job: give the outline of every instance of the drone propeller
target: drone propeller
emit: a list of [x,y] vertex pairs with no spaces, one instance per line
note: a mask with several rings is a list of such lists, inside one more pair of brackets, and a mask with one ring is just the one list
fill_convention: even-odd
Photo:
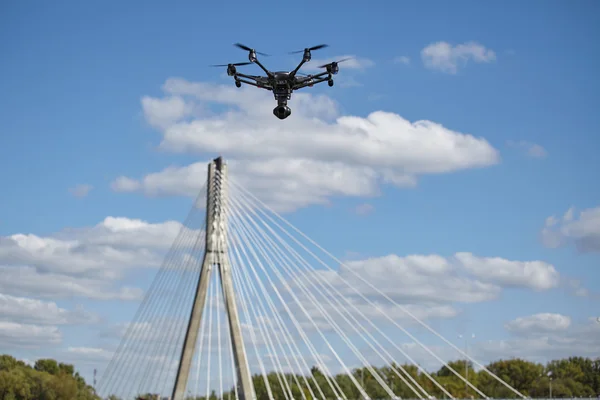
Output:
[[335,65],[348,60],[352,59],[352,57],[350,57],[338,61],[334,61],[320,66],[317,68],[327,68],[328,66]]
[[301,50],[288,53],[291,54],[296,54],[305,52],[306,50],[311,51],[318,50],[329,46],[326,44],[322,44],[320,45],[314,46],[310,48],[308,48]]
[[240,62],[238,63],[226,64],[214,65],[210,65],[210,67],[227,67],[231,65],[234,66],[240,66],[254,64],[250,62]]
[[236,43],[233,45],[239,48],[250,52],[254,51],[257,54],[265,56],[269,56],[269,55],[264,53],[258,52],[251,48],[240,43]]

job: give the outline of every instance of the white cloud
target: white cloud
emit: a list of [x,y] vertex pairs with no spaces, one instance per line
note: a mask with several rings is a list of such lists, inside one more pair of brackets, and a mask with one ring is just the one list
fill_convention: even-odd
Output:
[[528,156],[534,158],[544,158],[547,156],[547,152],[545,148],[538,144],[525,141],[517,141],[519,142],[512,141],[508,141],[507,144],[512,147],[519,148],[525,151]]
[[0,242],[0,263],[26,266],[34,265],[39,272],[51,272],[99,278],[114,278],[121,274],[121,267],[131,267],[156,266],[159,261],[153,253],[146,249],[122,249],[110,246],[88,244],[77,239],[65,240],[39,237],[32,234],[25,235],[18,234],[3,238]]
[[366,215],[372,213],[374,210],[374,206],[368,203],[364,203],[357,206],[356,206],[354,210],[356,214],[361,215]]
[[89,347],[68,347],[66,351],[68,353],[78,357],[96,360],[106,360],[112,357],[113,353],[101,348]]
[[588,289],[583,286],[581,281],[577,279],[566,279],[566,286],[569,291],[574,295],[580,297],[588,297],[592,296],[589,289]]
[[36,270],[43,272],[61,273],[73,276],[96,277],[106,279],[118,278],[124,268],[143,267],[157,267],[163,259],[156,249],[169,249],[182,226],[179,222],[172,221],[156,224],[152,224],[144,221],[125,218],[108,217],[95,226],[79,229],[66,229],[49,237],[40,237],[33,234],[15,234],[5,237],[0,237],[0,263],[11,265],[35,266]]
[[364,85],[358,81],[353,77],[347,76],[339,76],[335,81],[338,86],[344,88],[361,87]]
[[367,98],[368,101],[376,101],[380,100],[384,98],[384,95],[380,94],[377,94],[373,93],[368,95]]
[[557,287],[559,275],[552,266],[540,261],[523,262],[504,259],[479,257],[469,253],[459,253],[447,258],[437,255],[413,255],[402,257],[391,255],[363,260],[348,261],[336,272],[319,272],[320,279],[328,279],[347,295],[355,295],[349,285],[357,289],[363,294],[369,296],[378,296],[378,292],[360,281],[356,276],[361,277],[395,300],[404,303],[422,304],[453,303],[468,303],[489,301],[497,298],[503,287],[519,287],[527,289],[545,290]]
[[600,325],[593,316],[583,322],[571,323],[566,327],[567,321],[570,317],[558,314],[551,314],[549,321],[541,322],[544,318],[538,315],[527,317],[508,323],[512,327],[525,324],[529,329],[517,329],[517,336],[513,338],[483,342],[479,343],[476,350],[480,357],[491,360],[502,358],[518,357],[540,362],[545,362],[555,359],[577,356],[588,357],[596,357],[600,346]]
[[[0,237],[0,292],[16,296],[40,297],[47,299],[75,296],[103,300],[138,300],[141,295],[141,289],[126,286],[115,289],[114,285],[133,271],[140,269],[156,268],[161,265],[166,252],[173,244],[177,236],[189,238],[200,236],[200,231],[193,227],[194,223],[200,224],[203,219],[204,212],[199,209],[197,219],[193,213],[186,230],[182,230],[182,226],[179,222],[169,221],[155,224],[140,220],[118,217],[108,217],[96,225],[91,227],[65,229],[52,235],[43,237],[32,234],[15,234],[10,236]],[[185,246],[192,247],[191,241]],[[185,254],[180,257],[190,257]]]
[[506,324],[505,327],[508,331],[521,335],[534,335],[545,334],[559,331],[563,331],[569,328],[571,324],[571,318],[560,314],[545,313],[541,313],[525,317],[520,317]]
[[540,290],[545,290],[557,287],[560,282],[560,276],[554,266],[542,261],[529,261],[525,262],[517,261],[512,261],[497,257],[488,257],[484,258],[475,256],[473,254],[461,252],[454,255],[459,264],[465,269],[482,280],[506,286],[526,287],[531,289]]
[[81,198],[86,197],[93,188],[93,186],[88,184],[81,184],[69,189],[69,191],[73,196]]
[[320,71],[322,72],[326,70],[318,68],[319,66],[324,65],[330,63],[334,61],[346,60],[338,64],[341,73],[343,69],[360,70],[361,71],[374,66],[375,64],[373,61],[367,58],[358,57],[354,55],[341,55],[339,56],[334,56],[327,59],[322,59],[314,58],[308,63],[304,64],[302,70],[315,72]]
[[[405,187],[414,186],[421,175],[447,173],[467,169],[491,166],[499,162],[499,154],[486,140],[450,130],[439,124],[429,121],[410,122],[396,114],[378,111],[366,117],[340,116],[336,102],[327,97],[310,93],[295,93],[289,105],[293,109],[291,117],[284,121],[277,121],[270,111],[275,105],[271,94],[249,88],[236,89],[229,86],[189,82],[179,79],[169,79],[164,86],[167,96],[185,96],[190,103],[199,102],[206,105],[224,105],[233,108],[207,118],[188,121],[180,120],[162,129],[163,138],[160,147],[168,151],[225,154],[233,173],[244,186],[283,209],[290,210],[312,204],[324,204],[333,196],[377,196],[383,184]],[[114,190],[127,192],[140,191],[150,195],[195,195],[205,178],[205,162],[181,167],[173,166],[141,178],[119,177],[112,184]],[[149,121],[155,120],[154,109],[145,107],[144,111]]]
[[4,348],[21,347],[32,348],[44,348],[45,346],[61,344],[62,339],[62,335],[56,326],[42,326],[27,324],[23,324],[12,322],[0,321],[0,342]]
[[[262,161],[242,161],[234,160],[228,161],[229,169],[232,179],[279,211],[290,211],[309,204],[328,204],[329,197],[338,195],[367,197],[379,194],[379,190],[375,182],[375,172],[366,167],[355,167],[337,163],[318,162],[298,159],[293,160],[278,158]],[[186,195],[194,198],[204,183],[208,161],[195,163],[182,168],[170,167],[160,172],[147,175],[136,183],[143,193],[150,196],[169,195]],[[118,191],[131,191],[126,187],[120,186],[115,182],[114,189]]]
[[174,96],[158,99],[146,96],[141,99],[142,106],[146,113],[148,123],[153,126],[159,128],[165,128],[177,121],[189,116],[193,114],[193,108],[190,104],[185,102],[180,96]]
[[62,274],[46,273],[41,273],[33,267],[13,266],[0,266],[0,292],[17,296],[32,296],[48,299],[70,298],[71,296],[84,297],[97,300],[113,300],[136,301],[141,299],[143,291],[138,288],[124,286],[119,288],[113,288],[112,283],[101,279],[74,277]]
[[12,296],[0,293],[0,320],[7,320],[14,322],[42,325],[84,324],[98,322],[98,317],[84,310],[80,307],[73,311],[61,308],[54,302],[46,302],[36,299]]
[[410,63],[410,58],[407,56],[397,56],[399,57],[395,57],[393,61],[396,64],[409,65]]
[[458,68],[464,65],[470,60],[479,63],[488,63],[493,61],[497,58],[495,52],[475,42],[469,42],[453,46],[449,43],[441,41],[429,45],[422,50],[421,55],[424,65],[428,68],[438,70],[446,73],[455,74],[458,72]]
[[553,216],[548,217],[541,233],[543,244],[548,247],[554,248],[573,243],[579,252],[600,252],[600,206],[594,208],[586,209],[581,211],[575,216],[575,210],[571,208],[560,218]]
[[[600,347],[600,324],[591,318],[585,321],[571,322],[568,327],[564,327],[566,321],[572,318],[558,314],[553,314],[555,320],[554,329],[551,324],[545,326],[545,330],[538,329],[509,331],[515,335],[506,339],[490,340],[478,334],[475,339],[469,339],[468,355],[483,364],[504,359],[518,358],[543,363],[558,359],[578,356],[596,358]],[[402,343],[402,348],[424,367],[434,371],[440,367],[439,363],[432,361],[432,357],[423,350],[415,343]],[[463,355],[445,345],[432,344],[428,346],[433,352],[445,360],[465,359]],[[536,320],[537,316],[530,316],[521,318],[519,321],[529,321]],[[461,349],[465,344],[448,338],[452,342]],[[516,322],[511,320],[510,326],[518,326]],[[402,355],[397,358],[402,360]]]

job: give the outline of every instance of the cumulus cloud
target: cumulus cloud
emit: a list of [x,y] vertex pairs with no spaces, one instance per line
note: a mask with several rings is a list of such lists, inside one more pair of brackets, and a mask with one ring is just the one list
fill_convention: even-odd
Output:
[[393,61],[394,61],[395,64],[408,65],[410,64],[410,58],[407,56],[397,56],[399,57],[395,57]]
[[7,348],[44,348],[45,346],[61,344],[62,339],[62,334],[56,326],[41,326],[29,324],[22,324],[14,322],[0,321],[0,343]]
[[[368,167],[355,167],[338,163],[318,162],[309,160],[277,158],[257,161],[232,160],[228,161],[231,180],[257,196],[279,211],[291,211],[310,204],[328,204],[330,197],[339,195],[350,196],[371,197],[379,194],[379,189],[376,183],[376,173]],[[170,167],[156,173],[149,174],[137,181],[135,190],[131,190],[128,186],[120,186],[117,180],[113,186],[114,190],[123,192],[140,191],[149,196],[172,195],[184,195],[192,197],[196,196],[203,185],[209,160],[182,167]]]
[[367,203],[363,203],[355,207],[354,212],[359,215],[366,215],[372,213],[374,210],[374,206],[371,204]]
[[568,209],[562,217],[551,216],[547,218],[541,233],[542,240],[545,246],[552,248],[573,244],[577,250],[583,253],[592,252],[600,252],[600,206],[593,208],[587,209],[580,211],[577,215],[574,208]]
[[[16,234],[0,237],[0,292],[8,295],[47,298],[63,298],[72,296],[85,297],[101,300],[138,300],[141,295],[141,289],[127,286],[113,287],[131,272],[140,269],[156,268],[161,265],[166,252],[172,245],[179,234],[183,237],[198,237],[203,214],[201,210],[187,221],[189,225],[184,229],[179,222],[169,221],[161,223],[150,223],[145,221],[120,217],[108,217],[96,225],[90,227],[65,229],[50,236],[39,236],[32,234]],[[198,221],[192,219],[196,215]]]
[[512,147],[518,148],[524,151],[529,157],[536,158],[544,158],[547,156],[547,152],[545,148],[538,144],[525,141],[517,141],[519,142],[512,141],[508,141],[507,144]]
[[497,257],[489,257],[485,258],[474,256],[473,254],[461,252],[456,254],[455,257],[459,264],[465,269],[482,280],[508,286],[525,287],[537,290],[545,290],[557,287],[560,282],[560,276],[554,266],[542,261],[530,261],[526,262],[512,261]]
[[153,250],[160,249],[169,249],[182,226],[179,222],[172,221],[156,224],[128,218],[108,217],[95,226],[79,229],[66,229],[48,237],[42,237],[32,234],[15,234],[5,237],[0,237],[0,263],[16,265],[33,266],[40,272],[62,273],[73,276],[108,278],[116,278],[124,268],[141,267],[157,267],[161,261],[161,257]]
[[478,43],[474,42],[468,42],[463,44],[459,44],[454,46],[448,42],[440,41],[429,45],[421,51],[421,56],[424,64],[427,68],[437,70],[451,74],[457,74],[459,67],[466,65],[469,60],[478,63],[489,63],[496,60],[496,55],[494,51],[489,49]]
[[340,70],[347,69],[363,71],[368,68],[372,67],[376,64],[371,60],[367,58],[359,57],[353,55],[340,55],[338,56],[334,56],[327,59],[322,59],[314,58],[308,63],[303,66],[303,70],[308,71],[319,72],[323,72],[324,70],[318,67],[321,65],[327,64],[335,61],[346,60],[339,64]]
[[339,270],[339,276],[333,275],[329,278],[335,280],[342,278],[368,295],[376,295],[376,291],[358,280],[356,276],[360,276],[391,297],[404,302],[430,303],[463,302],[467,303],[487,301],[497,298],[503,287],[517,287],[541,290],[551,289],[558,285],[558,274],[553,266],[540,261],[523,262],[497,258],[489,258],[476,256],[470,253],[459,253],[447,258],[436,255],[414,255],[403,257],[392,255],[364,260],[346,262]]
[[509,331],[521,335],[544,334],[550,333],[558,331],[563,331],[569,328],[571,324],[571,318],[560,314],[546,313],[537,314],[525,317],[520,317],[507,323],[504,327]]
[[72,311],[60,307],[54,302],[47,302],[30,298],[12,296],[0,293],[0,320],[8,320],[12,322],[43,325],[85,324],[98,322],[98,317],[80,307]]
[[[559,314],[547,314],[547,318],[539,316],[544,314],[523,317],[507,323],[507,327],[515,329],[508,332],[513,336],[503,339],[488,339],[480,336],[469,340],[468,355],[484,365],[500,359],[521,358],[536,362],[544,363],[554,360],[576,356],[596,358],[600,347],[600,324],[592,317],[582,321],[573,321],[571,317]],[[439,364],[432,363],[432,358],[415,343],[403,343],[402,347],[423,366],[432,370],[439,368]],[[429,348],[444,360],[465,359],[463,355],[445,345],[439,344],[433,344]],[[460,349],[465,344],[455,343]],[[530,329],[522,329],[525,324]]]
[[74,196],[80,198],[86,197],[93,188],[93,186],[88,184],[81,184],[69,189],[69,192]]
[[589,357],[596,357],[600,346],[600,326],[595,317],[591,317],[584,321],[573,322],[570,317],[559,314],[539,314],[520,318],[508,323],[507,327],[511,332],[515,333],[515,337],[506,339],[478,343],[477,352],[487,359],[493,359],[515,357],[527,358],[534,361],[545,362],[554,359],[576,356]]
[[[487,167],[500,162],[499,154],[485,139],[454,131],[432,121],[411,122],[394,113],[380,111],[371,113],[366,118],[340,115],[337,104],[326,96],[309,93],[295,93],[291,102],[292,116],[284,122],[275,120],[271,112],[274,102],[271,94],[249,88],[238,89],[230,86],[188,82],[181,79],[168,79],[163,88],[167,97],[180,96],[191,104],[201,104],[207,107],[226,106],[227,110],[214,113],[211,117],[188,119],[182,118],[159,128],[163,137],[160,147],[167,151],[225,154],[231,166],[231,173],[247,188],[281,209],[290,210],[312,204],[326,204],[331,197],[340,195],[365,197],[379,195],[381,185],[414,186],[421,175],[449,173],[465,169]],[[205,162],[184,166],[173,166],[143,177],[120,176],[111,184],[114,190],[126,192],[138,191],[151,195],[195,195],[205,178]],[[147,107],[146,102],[143,106],[147,121],[155,121],[155,108]]]
[[72,296],[89,298],[96,300],[113,300],[136,301],[141,299],[143,292],[140,288],[125,286],[114,289],[113,282],[100,279],[77,277],[53,273],[41,273],[35,267],[13,266],[0,266],[0,292],[16,296],[32,296],[48,299],[66,299]]
[[67,347],[66,352],[78,358],[83,358],[95,360],[104,360],[109,359],[113,354],[105,349],[92,347]]

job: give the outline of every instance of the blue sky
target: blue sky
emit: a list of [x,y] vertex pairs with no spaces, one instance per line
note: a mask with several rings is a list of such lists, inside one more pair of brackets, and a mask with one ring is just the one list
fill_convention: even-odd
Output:
[[[3,4],[0,20],[0,47],[4,60],[0,65],[0,166],[1,170],[0,235],[31,234],[44,238],[53,237],[69,228],[88,230],[109,216],[139,219],[155,224],[183,220],[191,203],[190,190],[180,176],[149,188],[140,183],[135,189],[114,185],[119,176],[138,180],[173,165],[180,168],[218,156],[220,137],[229,137],[210,124],[201,141],[180,142],[188,151],[173,151],[164,133],[179,121],[219,119],[224,108],[239,106],[251,132],[263,132],[274,141],[279,126],[297,140],[306,134],[318,149],[321,140],[309,135],[313,116],[336,127],[336,117],[353,116],[364,119],[377,110],[396,114],[410,122],[427,120],[483,141],[497,152],[496,161],[473,161],[490,155],[480,148],[466,149],[443,147],[440,173],[423,172],[433,159],[422,151],[436,150],[436,138],[423,131],[413,137],[419,148],[402,147],[393,167],[414,177],[416,185],[391,185],[378,174],[375,191],[362,188],[355,196],[348,192],[357,170],[342,175],[351,182],[324,192],[323,185],[310,189],[314,176],[298,182],[309,193],[323,193],[329,205],[307,203],[286,211],[289,220],[339,257],[363,260],[387,255],[436,254],[450,259],[457,251],[515,261],[542,261],[556,268],[560,283],[541,291],[499,282],[503,294],[496,300],[464,305],[467,315],[435,322],[451,340],[459,331],[474,331],[481,340],[512,340],[504,325],[515,318],[551,312],[572,318],[570,330],[598,313],[600,273],[598,269],[599,217],[578,212],[600,206],[600,191],[597,184],[600,115],[596,111],[600,90],[599,4],[592,1],[531,1],[525,2],[374,2],[237,3],[157,2],[39,2],[35,5],[12,2]],[[314,61],[348,54],[358,57],[357,68],[341,66],[333,89],[323,85],[305,91],[306,96],[326,96],[335,102],[337,109],[316,111],[299,92],[291,98],[292,117],[282,123],[270,114],[275,101],[250,90],[220,103],[202,93],[163,92],[170,78],[180,79],[189,90],[222,91],[221,84],[235,88],[223,71],[207,65],[245,61],[248,55],[232,46],[237,41],[274,55],[262,60],[270,69],[293,69],[297,60],[285,53],[326,42],[331,47],[313,53]],[[102,348],[94,324],[56,324],[62,337],[44,350],[11,340],[8,332],[0,336],[0,350],[31,359],[72,347]],[[78,305],[111,323],[127,320],[134,313],[136,302],[119,303],[68,295],[52,298],[51,294],[39,299],[69,310]],[[466,63],[459,62],[456,72],[427,66],[421,51],[437,42],[486,48],[487,60],[474,60],[469,46]],[[170,95],[204,108],[152,127],[152,109],[159,118]],[[25,252],[16,257],[9,249],[0,253],[0,265],[18,269],[35,259],[36,267],[55,272],[56,263]],[[230,146],[222,155],[238,163],[241,183],[253,181],[250,148]],[[337,154],[334,161],[311,153],[289,156],[322,163],[333,171],[341,165],[382,170]],[[110,284],[144,287],[155,271],[136,272]],[[573,218],[558,222],[562,230],[543,231],[548,216],[562,217],[574,206]],[[0,293],[22,299],[36,297],[5,282]],[[86,196],[74,196],[69,190],[81,185],[93,187]],[[278,178],[290,182],[303,172],[292,168]],[[266,175],[256,179],[276,189],[282,183]],[[402,135],[402,128],[389,125],[385,135]],[[577,335],[551,329],[534,335]],[[158,110],[143,106],[144,96],[155,100]],[[23,323],[9,312],[1,320]],[[569,349],[544,350],[562,357]],[[586,251],[578,250],[576,243],[593,243]],[[572,349],[574,355],[590,345],[581,343]],[[64,267],[59,273],[82,280]],[[465,156],[465,168],[451,164]],[[355,212],[358,206],[371,211],[362,216]],[[160,196],[145,195],[153,189],[165,192]],[[194,82],[201,82],[204,89],[189,89]],[[230,125],[243,130],[244,119]],[[29,321],[35,325],[54,326],[49,322]],[[445,66],[451,59],[437,58]],[[400,56],[409,62],[393,62]],[[267,192],[265,200],[276,202]]]

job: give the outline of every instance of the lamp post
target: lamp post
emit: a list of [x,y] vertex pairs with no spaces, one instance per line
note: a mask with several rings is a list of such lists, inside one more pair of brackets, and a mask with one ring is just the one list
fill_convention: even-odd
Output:
[[[470,339],[466,336],[464,336],[465,344],[465,353],[467,357],[465,359],[465,372],[466,380],[465,384],[466,396],[468,395],[468,371],[469,373],[468,364],[468,339]],[[475,334],[473,332],[471,335],[471,339],[475,338]],[[463,338],[463,335],[459,335],[459,338]]]
[[552,371],[549,371],[547,374],[547,375],[549,378],[549,398],[552,398]]

